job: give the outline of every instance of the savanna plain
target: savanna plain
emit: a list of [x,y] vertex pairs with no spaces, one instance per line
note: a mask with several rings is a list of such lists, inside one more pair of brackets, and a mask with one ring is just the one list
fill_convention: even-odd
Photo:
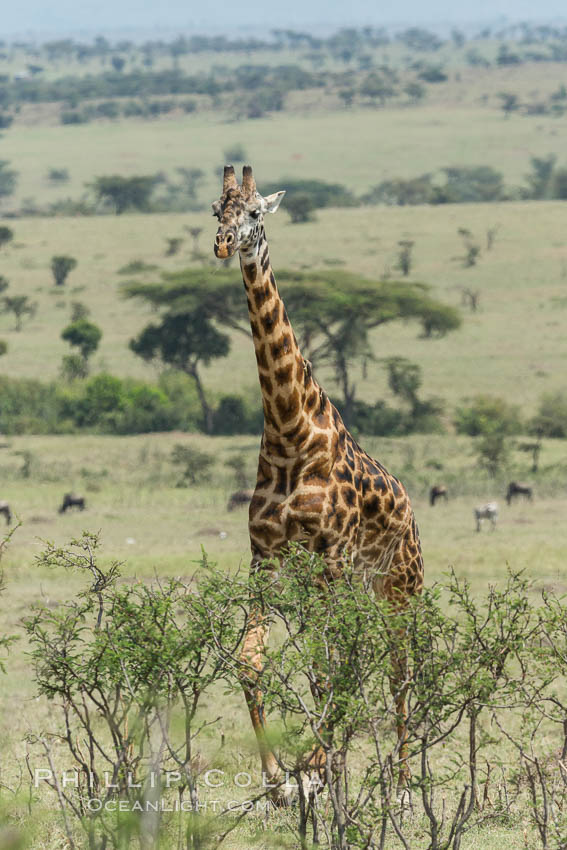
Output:
[[[521,197],[532,158],[554,155],[562,166],[567,115],[502,110],[496,93],[510,90],[521,99],[546,98],[567,80],[565,62],[496,64],[497,41],[479,41],[489,65],[468,65],[456,45],[439,47],[448,79],[427,87],[427,96],[413,104],[360,100],[346,106],[337,94],[346,84],[289,92],[283,109],[253,118],[237,113],[238,90],[212,98],[199,94],[194,112],[174,111],[154,120],[131,117],[61,125],[58,103],[24,103],[0,138],[0,157],[19,173],[17,189],[1,202],[14,238],[0,247],[0,271],[15,294],[27,296],[36,309],[17,330],[12,313],[0,313],[0,336],[7,344],[0,372],[10,378],[60,382],[61,361],[70,350],[60,335],[78,301],[104,334],[89,364],[90,376],[105,374],[157,383],[165,367],[137,357],[128,344],[157,314],[144,301],[125,297],[124,286],[133,280],[123,269],[138,267],[137,281],[159,282],[161,274],[197,269],[206,283],[225,271],[211,251],[217,224],[207,206],[221,193],[218,169],[230,148],[242,147],[259,183],[286,189],[286,180],[313,180],[342,184],[357,197],[388,178],[410,179],[450,167],[490,166],[503,174],[511,199],[486,202],[403,205],[370,204],[317,208],[305,222],[291,223],[285,204],[265,223],[274,271],[348,271],[374,282],[402,279],[398,266],[401,241],[412,244],[412,263],[406,281],[425,283],[434,298],[461,311],[462,326],[444,335],[428,337],[415,321],[393,321],[370,331],[371,357],[353,358],[350,375],[360,402],[399,404],[385,368],[385,358],[402,357],[421,367],[420,397],[439,400],[438,426],[429,433],[381,436],[354,431],[361,445],[407,485],[420,529],[428,588],[446,581],[449,570],[470,583],[473,598],[480,602],[513,571],[529,579],[528,603],[536,609],[546,592],[562,597],[567,590],[567,440],[531,432],[543,398],[564,394],[567,369],[567,240],[565,199]],[[249,559],[246,507],[227,510],[231,493],[254,485],[260,433],[211,436],[195,430],[118,435],[68,427],[64,433],[4,433],[0,438],[0,500],[9,501],[16,529],[2,551],[2,634],[18,636],[6,652],[0,683],[0,798],[5,818],[0,847],[57,848],[88,845],[78,826],[64,823],[55,789],[34,786],[29,769],[49,766],[37,740],[64,731],[57,701],[38,694],[28,637],[21,624],[37,604],[55,612],[89,585],[84,573],[46,565],[38,556],[51,543],[63,547],[86,530],[101,535],[100,565],[120,561],[120,583],[154,586],[173,577],[194,585],[205,567],[202,553],[229,577],[246,571]],[[59,215],[39,214],[48,204],[84,194],[99,175],[171,174],[180,167],[202,170],[193,210]],[[486,817],[461,837],[463,849],[542,847],[527,784],[515,811],[501,812],[503,773],[515,750],[488,719],[481,733],[490,744],[478,799]],[[224,769],[232,793],[235,774],[249,772],[258,786],[259,760],[243,695],[219,682],[204,695],[198,717],[214,721],[197,740],[200,777],[206,768]],[[212,406],[225,394],[239,394],[251,404],[260,399],[252,340],[233,330],[228,355],[202,364],[200,375]],[[482,465],[481,435],[459,433],[456,411],[478,396],[497,398],[517,411],[524,428],[505,435],[505,449],[495,466]],[[294,808],[249,813],[223,841],[229,848],[300,846]],[[174,456],[179,445],[212,458],[206,475],[189,481]],[[432,847],[422,812],[404,815],[405,847]],[[78,261],[62,287],[54,285],[49,264],[53,255],[70,255]],[[183,847],[184,816],[172,815],[159,847]],[[498,524],[477,531],[473,508],[488,502],[499,503]],[[403,75],[408,59],[397,46],[375,48],[373,63],[388,61]],[[64,58],[47,66],[50,79],[97,70]],[[73,768],[64,740],[51,737],[50,756],[58,772]],[[340,395],[333,367],[323,361],[314,374],[333,399]],[[531,486],[534,498],[505,503],[506,486],[513,479]],[[552,762],[564,741],[546,726],[538,743]],[[57,511],[67,491],[85,498],[85,510]],[[23,60],[22,47],[7,52],[4,71],[13,74]],[[430,507],[428,493],[434,484],[446,485],[449,498]],[[457,806],[461,784],[440,791],[443,806]],[[263,68],[276,61],[268,50],[246,60]],[[47,178],[53,167],[69,171],[64,187]],[[349,764],[353,786],[361,781],[365,742],[359,764]],[[191,835],[194,847],[215,846],[213,837]],[[565,847],[565,833],[557,838],[550,827],[547,847]],[[284,58],[311,67],[304,54],[291,50]],[[191,54],[181,59],[183,72],[198,72]],[[213,68],[218,55],[204,53],[197,65]],[[343,72],[340,58],[328,58],[329,74]],[[390,826],[385,847],[404,846]],[[229,69],[241,61],[228,49],[223,59]],[[478,308],[471,310],[464,293],[477,292]],[[525,445],[539,444],[537,465]],[[471,242],[479,246],[471,264],[466,255]],[[201,801],[215,797],[210,788],[201,786]],[[178,238],[180,247],[167,254],[168,241]],[[439,763],[451,764],[451,752],[442,752]],[[198,232],[198,250],[189,237],[190,228]],[[237,788],[238,800],[251,791]]]

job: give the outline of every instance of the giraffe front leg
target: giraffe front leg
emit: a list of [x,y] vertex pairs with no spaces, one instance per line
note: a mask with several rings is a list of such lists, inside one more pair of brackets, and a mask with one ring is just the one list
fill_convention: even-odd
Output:
[[[249,613],[247,627],[240,657],[241,667],[240,677],[258,746],[262,765],[263,781],[266,786],[277,785],[281,772],[277,761],[268,741],[262,691],[258,684],[263,665],[263,657],[269,634],[269,627],[263,612],[257,608],[252,608]],[[283,796],[279,788],[273,788],[272,797],[276,802],[280,802]]]
[[390,684],[390,688],[395,701],[396,717],[396,726],[398,746],[398,775],[397,786],[398,798],[403,800],[406,795],[411,775],[408,759],[409,754],[407,722],[407,687],[408,667],[407,654],[401,649],[392,651],[392,664],[394,672]]

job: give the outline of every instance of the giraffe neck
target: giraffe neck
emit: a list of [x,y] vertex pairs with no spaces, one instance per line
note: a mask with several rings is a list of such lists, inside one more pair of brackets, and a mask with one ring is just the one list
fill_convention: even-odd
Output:
[[273,453],[291,457],[297,452],[298,447],[306,444],[318,426],[317,419],[321,408],[329,405],[327,398],[321,399],[322,392],[312,378],[310,364],[303,358],[277,287],[269,257],[268,243],[262,225],[258,239],[254,246],[240,249],[240,261],[244,284],[247,295],[248,308],[262,394],[264,414],[264,444],[268,450],[272,447]]

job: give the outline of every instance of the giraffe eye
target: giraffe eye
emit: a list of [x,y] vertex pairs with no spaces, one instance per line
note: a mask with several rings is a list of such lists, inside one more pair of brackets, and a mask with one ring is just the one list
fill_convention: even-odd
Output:
[[260,215],[260,210],[258,209],[251,211],[251,215],[254,219],[258,219]]

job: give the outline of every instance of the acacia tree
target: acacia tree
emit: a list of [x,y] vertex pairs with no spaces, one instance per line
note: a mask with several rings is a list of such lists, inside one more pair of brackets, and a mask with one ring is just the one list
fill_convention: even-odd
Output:
[[14,192],[16,187],[18,177],[18,173],[9,167],[10,163],[6,160],[0,160],[0,199],[11,196]]
[[352,366],[361,361],[364,367],[374,356],[370,340],[371,330],[392,321],[413,319],[421,322],[425,337],[440,336],[460,326],[461,320],[457,310],[432,298],[425,284],[370,280],[343,271],[303,273],[282,271],[278,276],[285,285],[285,300],[304,352],[314,364],[324,363],[332,367],[343,394],[342,412],[347,426],[352,419],[357,387],[352,377]]
[[77,361],[77,355],[71,355],[64,358],[63,364],[64,370],[70,376],[85,377],[88,373],[88,358],[96,351],[102,337],[102,332],[98,326],[84,318],[79,318],[65,327],[61,334],[61,338],[80,351]]
[[30,318],[34,316],[38,305],[34,302],[30,302],[29,297],[25,295],[19,295],[15,296],[3,296],[3,311],[14,314],[16,322],[15,326],[15,330],[19,332],[22,328],[24,317],[28,316]]
[[4,226],[0,226],[0,248],[9,242],[13,239],[13,232],[10,227]]
[[208,400],[199,371],[214,359],[227,356],[230,349],[230,337],[219,328],[229,328],[249,334],[247,317],[236,273],[220,271],[213,276],[200,270],[190,269],[184,271],[162,275],[162,282],[151,284],[131,283],[124,288],[125,296],[141,298],[162,313],[159,321],[149,324],[130,343],[131,350],[146,361],[156,361],[184,372],[194,380],[202,410],[204,427],[208,434],[213,430],[213,410]]
[[144,211],[148,210],[151,195],[156,185],[160,179],[159,175],[145,175],[129,177],[125,177],[118,175],[98,176],[92,184],[86,184],[93,190],[99,201],[112,203],[117,215],[121,214],[129,209]]
[[58,286],[62,286],[65,282],[69,274],[77,265],[77,260],[73,257],[65,255],[57,255],[52,257],[51,262],[51,270],[54,277],[55,283]]

